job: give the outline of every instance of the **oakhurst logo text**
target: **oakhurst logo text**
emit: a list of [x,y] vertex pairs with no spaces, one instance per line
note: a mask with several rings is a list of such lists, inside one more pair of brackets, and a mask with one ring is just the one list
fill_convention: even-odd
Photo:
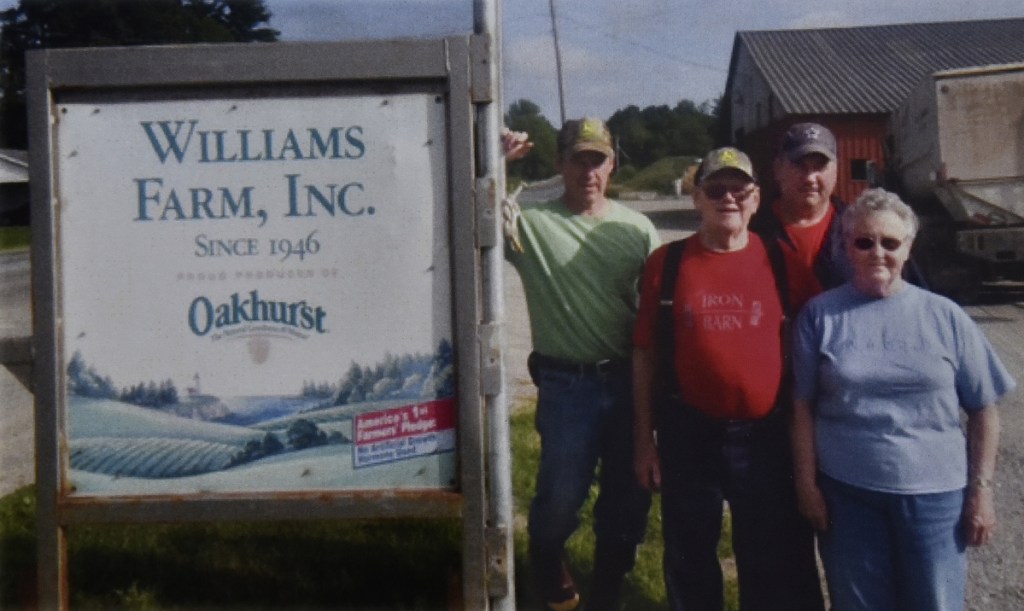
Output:
[[251,290],[245,299],[238,293],[233,293],[227,301],[216,305],[206,296],[196,297],[190,304],[188,314],[189,327],[194,334],[201,337],[207,335],[212,329],[221,329],[249,323],[274,323],[294,328],[326,333],[324,322],[327,313],[322,307],[310,305],[304,300],[291,302],[262,300],[257,290]]

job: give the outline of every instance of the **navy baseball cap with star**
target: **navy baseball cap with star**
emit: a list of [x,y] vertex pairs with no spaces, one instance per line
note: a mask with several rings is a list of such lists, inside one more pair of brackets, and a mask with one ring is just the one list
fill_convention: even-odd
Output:
[[836,161],[836,140],[834,135],[828,128],[816,123],[799,123],[790,127],[783,136],[780,149],[782,154],[792,161],[797,161],[807,155],[814,153],[822,154],[832,161]]

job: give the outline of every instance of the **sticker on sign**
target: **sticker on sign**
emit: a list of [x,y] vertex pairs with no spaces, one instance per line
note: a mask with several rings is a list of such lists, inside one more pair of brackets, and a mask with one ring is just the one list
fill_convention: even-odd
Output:
[[353,464],[356,469],[455,450],[455,401],[451,398],[360,414],[354,420]]

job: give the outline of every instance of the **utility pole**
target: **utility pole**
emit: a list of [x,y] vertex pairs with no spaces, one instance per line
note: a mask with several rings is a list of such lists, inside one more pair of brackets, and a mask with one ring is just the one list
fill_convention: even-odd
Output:
[[559,103],[561,124],[564,124],[566,120],[566,112],[563,82],[563,77],[561,55],[556,14],[555,0],[549,0],[555,54],[559,99]]

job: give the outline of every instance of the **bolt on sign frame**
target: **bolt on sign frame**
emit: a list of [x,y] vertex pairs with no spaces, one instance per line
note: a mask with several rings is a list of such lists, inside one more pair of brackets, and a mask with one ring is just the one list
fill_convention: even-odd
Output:
[[65,530],[80,524],[409,517],[460,517],[463,522],[463,604],[470,609],[487,609],[497,581],[487,549],[483,397],[501,391],[500,361],[481,356],[481,340],[494,334],[481,322],[481,246],[492,248],[494,228],[475,193],[474,103],[489,102],[488,38],[477,35],[428,40],[203,45],[34,51],[28,55],[35,313],[36,419],[41,608],[69,608]]

